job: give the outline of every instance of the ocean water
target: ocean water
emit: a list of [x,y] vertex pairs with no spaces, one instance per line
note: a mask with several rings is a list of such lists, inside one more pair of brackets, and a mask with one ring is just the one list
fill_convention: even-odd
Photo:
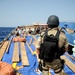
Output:
[[0,27],[0,42],[11,32],[14,28],[15,27]]

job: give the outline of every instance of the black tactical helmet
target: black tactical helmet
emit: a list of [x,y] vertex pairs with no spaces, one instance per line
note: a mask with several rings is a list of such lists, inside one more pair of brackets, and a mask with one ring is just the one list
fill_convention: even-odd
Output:
[[49,28],[51,28],[58,27],[59,23],[59,18],[55,15],[51,15],[48,19],[47,23]]

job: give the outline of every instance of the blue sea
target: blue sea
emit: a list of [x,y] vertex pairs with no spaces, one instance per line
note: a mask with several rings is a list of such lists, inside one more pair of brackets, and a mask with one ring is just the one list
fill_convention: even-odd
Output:
[[0,27],[0,42],[11,32],[14,28],[15,27]]

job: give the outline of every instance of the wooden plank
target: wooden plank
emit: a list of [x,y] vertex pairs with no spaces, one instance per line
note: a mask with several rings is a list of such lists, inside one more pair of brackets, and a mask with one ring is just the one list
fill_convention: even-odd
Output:
[[65,60],[65,64],[75,73],[75,64],[74,64],[65,56],[60,56],[62,57],[60,58]]
[[32,39],[31,37],[29,44],[30,46],[32,43],[33,37]]
[[0,49],[2,47],[5,41],[2,41],[1,45],[0,43]]
[[69,57],[73,60],[75,60],[75,58],[72,56],[68,54],[64,54]]
[[37,40],[36,36],[32,35],[32,36],[34,39],[33,45],[36,46],[34,45],[38,44],[38,38]]
[[12,37],[8,44],[8,46],[6,50],[7,53],[8,51],[8,50],[12,41],[13,38]]
[[19,51],[18,42],[15,42],[14,45],[14,49],[13,53],[12,62],[19,62]]
[[27,41],[26,42],[26,43],[32,54],[33,54],[33,50],[32,50]]
[[6,49],[7,45],[8,47],[8,42],[10,41],[5,41],[5,42],[1,48],[2,49]]
[[21,74],[17,72],[16,75],[23,75]]
[[25,42],[20,42],[21,55],[22,61],[22,65],[25,66],[29,66],[29,63],[28,58],[26,53],[26,49],[24,43]]
[[67,32],[71,34],[74,33],[74,30],[67,28],[66,27]]
[[9,41],[6,51],[7,53],[10,45],[10,41]]
[[17,71],[16,75],[20,75]]
[[36,42],[37,40],[37,39],[33,34],[32,37],[33,37]]
[[69,75],[65,73],[63,69],[62,71],[62,75]]
[[7,48],[9,41],[5,41],[3,45],[0,50],[0,60],[2,60],[2,58],[4,54],[4,53]]

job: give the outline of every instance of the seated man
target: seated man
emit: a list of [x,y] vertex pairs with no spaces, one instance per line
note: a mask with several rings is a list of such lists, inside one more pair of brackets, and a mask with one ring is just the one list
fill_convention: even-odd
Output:
[[24,37],[20,37],[18,32],[16,35],[17,36],[13,38],[13,41],[16,42],[26,42],[26,39]]
[[29,28],[28,33],[31,34],[32,32],[31,28]]

